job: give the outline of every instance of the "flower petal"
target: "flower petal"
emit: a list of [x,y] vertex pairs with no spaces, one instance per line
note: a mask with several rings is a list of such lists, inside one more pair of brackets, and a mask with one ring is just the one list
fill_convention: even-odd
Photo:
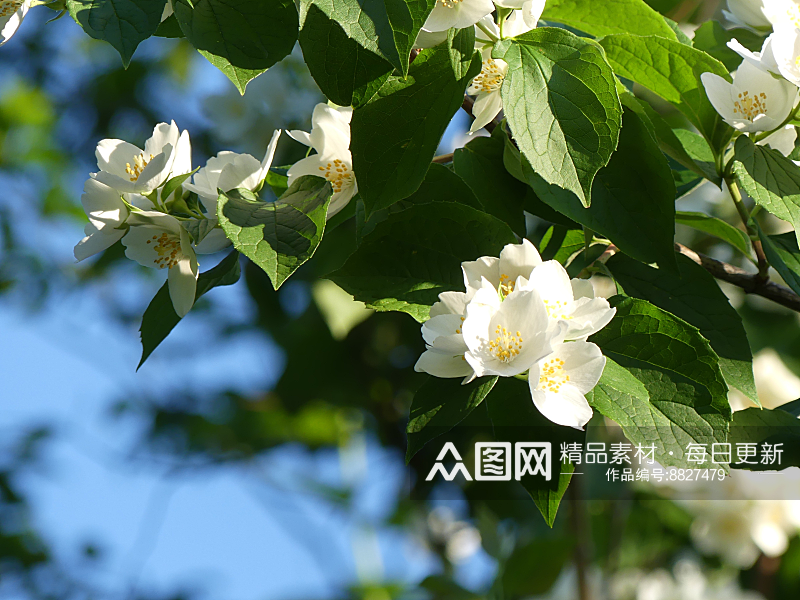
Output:
[[500,260],[499,269],[501,276],[504,274],[510,279],[514,281],[521,276],[529,279],[534,269],[543,264],[540,256],[534,245],[528,239],[523,239],[522,244],[509,244],[504,247],[500,254]]
[[[558,393],[549,392],[538,389],[531,389],[532,401],[541,414],[554,423],[582,430],[592,417],[593,412],[585,397],[573,386],[565,384]],[[532,368],[529,381],[533,387],[533,378],[534,372]]]
[[74,248],[74,255],[77,261],[81,261],[107,249],[126,234],[127,229],[118,229],[106,228],[101,231],[96,228],[92,223],[87,223],[84,230],[86,235]]
[[447,378],[466,377],[473,374],[473,369],[465,359],[463,355],[455,356],[430,349],[422,353],[414,368],[416,372],[424,372],[437,377]]
[[183,318],[191,309],[195,301],[197,277],[198,277],[198,268],[197,261],[188,256],[184,256],[177,264],[169,269],[168,286],[170,295],[175,311],[179,317]]

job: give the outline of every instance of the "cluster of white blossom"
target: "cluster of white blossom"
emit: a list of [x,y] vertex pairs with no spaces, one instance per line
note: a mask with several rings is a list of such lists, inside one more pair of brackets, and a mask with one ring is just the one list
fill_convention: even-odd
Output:
[[422,325],[422,335],[428,347],[415,365],[416,370],[442,378],[464,377],[464,384],[482,376],[527,377],[533,401],[540,412],[554,423],[581,429],[591,418],[592,410],[584,396],[597,384],[605,365],[605,359],[597,345],[585,341],[587,337],[607,325],[616,312],[604,298],[596,298],[589,280],[572,279],[557,261],[543,261],[534,246],[527,239],[521,244],[506,245],[499,257],[482,257],[475,261],[462,263],[466,292],[443,292],[430,310],[430,319]]
[[[501,39],[513,38],[536,28],[545,6],[545,0],[457,0],[438,0],[416,40],[416,48],[432,47],[444,41],[450,28],[460,29],[475,26],[476,49],[481,50],[482,66],[480,74],[473,79],[467,91],[469,95],[475,96],[473,111],[474,120],[469,133],[478,131],[494,119],[502,109],[501,88],[508,69],[507,63],[501,59],[492,59],[491,53],[494,43]],[[497,23],[492,14],[496,9],[499,19]]]
[[[89,220],[85,228],[85,237],[75,246],[74,255],[79,261],[101,252],[122,239],[127,257],[145,266],[168,270],[168,286],[174,309],[181,318],[192,308],[195,299],[198,270],[197,254],[216,252],[231,244],[216,220],[219,193],[241,188],[258,193],[265,184],[280,136],[280,129],[274,132],[264,157],[261,161],[250,155],[225,151],[208,160],[204,167],[193,172],[190,137],[187,131],[180,132],[176,124],[159,123],[142,149],[122,140],[104,139],[97,145],[96,155],[99,172],[91,174],[85,184],[82,204]],[[328,219],[344,207],[357,192],[349,147],[351,108],[336,108],[321,104],[314,109],[311,132],[293,131],[288,134],[318,152],[294,164],[288,171],[289,184],[300,175],[313,175],[327,179],[334,189],[328,213]],[[198,202],[192,202],[191,194],[195,194]]]
[[796,113],[800,79],[800,3],[794,0],[728,0],[727,18],[736,24],[760,31],[772,30],[760,52],[751,52],[735,39],[728,43],[729,47],[743,57],[744,61],[734,75],[732,84],[714,73],[703,73],[701,78],[710,102],[727,123],[742,133],[776,132],[759,142],[768,145],[787,156],[793,149],[797,134],[794,126],[787,124]]

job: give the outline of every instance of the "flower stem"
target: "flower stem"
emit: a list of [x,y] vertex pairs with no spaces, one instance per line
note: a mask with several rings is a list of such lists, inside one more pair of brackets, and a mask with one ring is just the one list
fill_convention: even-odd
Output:
[[498,40],[497,36],[494,35],[491,31],[487,29],[485,25],[479,21],[475,25],[484,33],[485,33],[492,42],[497,42]]
[[752,217],[745,206],[735,176],[727,175],[725,180],[728,186],[731,196],[742,221],[747,231],[751,238],[758,262],[758,272],[759,278],[764,280],[768,279],[768,274],[769,264],[765,255],[761,242],[757,237],[757,233],[750,225],[750,220]]
[[768,137],[774,133],[782,129],[796,118],[800,109],[800,104],[798,104],[789,114],[783,122],[779,126],[772,130],[759,133],[761,134],[753,135],[751,139],[755,143],[761,141]]
[[526,372],[522,373],[512,376],[515,378],[524,381],[528,381],[529,377],[529,371],[524,371]]

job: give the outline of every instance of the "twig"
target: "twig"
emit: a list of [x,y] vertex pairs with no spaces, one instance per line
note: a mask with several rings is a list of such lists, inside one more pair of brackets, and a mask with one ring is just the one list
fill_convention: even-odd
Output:
[[454,153],[443,154],[444,155],[435,156],[430,162],[440,164],[445,164],[449,163],[453,161]]
[[790,289],[767,280],[762,279],[759,275],[750,273],[740,268],[698,253],[680,244],[675,244],[676,251],[686,256],[705,269],[715,277],[741,288],[747,293],[761,296],[800,313],[800,297]]

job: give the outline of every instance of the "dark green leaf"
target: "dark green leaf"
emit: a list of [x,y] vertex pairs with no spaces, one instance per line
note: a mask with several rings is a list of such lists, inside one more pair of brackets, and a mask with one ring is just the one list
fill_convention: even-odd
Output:
[[754,144],[747,136],[741,136],[736,140],[733,169],[742,187],[755,202],[779,218],[791,223],[797,233],[800,228],[800,169],[791,161],[775,150]]
[[615,72],[647,88],[675,106],[695,125],[713,148],[720,150],[729,142],[733,130],[723,122],[707,98],[700,76],[705,72],[716,73],[730,82],[730,77],[724,65],[704,52],[672,40],[655,36],[644,37],[626,34],[610,35],[600,41]]
[[[792,466],[800,466],[800,420],[789,412],[777,409],[773,410],[754,408],[749,408],[734,413],[730,431],[730,442],[735,449],[738,444],[754,443],[758,445],[759,457],[754,461],[759,464],[747,464],[741,461],[734,450],[731,467],[756,471],[779,470]],[[760,463],[763,456],[762,444],[776,445],[781,444],[782,455],[779,464]]]
[[694,47],[707,53],[724,64],[728,71],[735,71],[739,66],[743,59],[740,55],[731,49],[726,44],[734,38],[751,51],[760,52],[763,44],[763,37],[752,31],[740,28],[726,30],[719,22],[711,20],[702,24],[695,32],[693,43]]
[[607,164],[617,145],[621,123],[621,107],[611,70],[600,47],[594,42],[557,28],[539,28],[511,40],[505,40],[495,45],[492,56],[505,60],[509,66],[501,90],[504,109],[514,140],[538,176],[549,184],[573,192],[584,205],[589,206],[593,179],[598,170]]
[[220,195],[217,210],[220,225],[237,250],[249,258],[267,273],[275,289],[279,288],[290,275],[313,255],[323,235],[328,207],[332,193],[331,185],[322,178],[306,176],[299,178],[276,202],[262,202],[247,190],[235,190]]
[[646,300],[697,327],[719,357],[719,366],[727,384],[738,389],[759,405],[752,369],[752,355],[746,334],[740,317],[714,279],[705,269],[683,255],[677,256],[680,275],[674,275],[638,262],[618,253],[605,264],[628,295]]
[[522,166],[539,198],[553,208],[573,220],[606,237],[627,254],[646,263],[658,262],[663,268],[675,270],[674,243],[674,209],[675,185],[670,168],[640,117],[626,107],[619,145],[608,166],[600,170],[593,185],[592,205],[585,209],[577,197],[544,182],[531,172],[530,166],[523,162]]
[[[412,64],[407,79],[391,76],[372,99],[354,112],[351,125],[353,165],[361,195],[368,215],[411,195],[423,180],[443,134],[456,111],[460,108],[468,81],[480,71],[480,58],[473,50],[474,34],[472,29],[460,31],[454,38],[452,29],[448,43],[421,52]],[[454,73],[450,52],[457,52],[461,57],[459,74]]]
[[598,38],[614,33],[632,33],[638,35],[654,35],[676,40],[676,35],[662,17],[642,0],[604,0],[600,2],[591,0],[547,0],[542,18],[546,21],[559,22]]
[[491,391],[499,377],[480,378],[467,385],[461,385],[461,379],[447,379],[430,377],[414,395],[407,427],[408,441],[406,463],[429,441],[446,432],[459,423],[477,407]]
[[392,65],[380,56],[366,49],[346,34],[341,25],[326,15],[320,7],[313,3],[303,3],[299,39],[306,63],[313,77],[326,97],[335,103],[344,106],[352,105],[357,107],[369,100],[386,81],[393,69]]
[[492,428],[496,433],[496,437],[509,442],[528,441],[550,442],[553,450],[552,466],[554,471],[552,481],[545,483],[539,480],[524,477],[521,482],[543,516],[548,526],[553,527],[559,506],[569,484],[575,467],[569,462],[562,464],[559,459],[558,451],[562,443],[584,443],[586,432],[554,424],[539,413],[532,401],[528,384],[513,378],[501,378],[497,383],[490,398],[486,402]]
[[727,397],[728,388],[719,367],[718,356],[697,328],[645,300],[615,296],[609,302],[618,309],[616,315],[608,325],[588,340],[600,346],[605,355],[626,367],[629,359],[645,366],[680,376],[707,392],[707,411],[726,419],[730,418],[730,408]]
[[528,192],[528,186],[511,176],[505,169],[503,162],[505,143],[503,139],[492,137],[478,137],[471,141],[464,147],[455,151],[453,161],[455,173],[466,182],[481,202],[485,211],[506,222],[517,233],[521,236],[526,234],[525,220],[523,212],[523,202]]
[[374,212],[367,221],[363,207],[363,203],[359,203],[360,210],[356,213],[358,243],[360,244],[363,237],[372,232],[377,224],[386,220],[391,215],[406,209],[414,205],[427,204],[433,202],[454,202],[473,207],[480,211],[484,211],[483,206],[466,183],[449,168],[435,163],[431,163],[425,178],[419,188],[411,196],[384,209]]
[[171,38],[184,38],[185,36],[182,31],[176,17],[173,13],[167,19],[160,23],[156,31],[153,35],[160,37]]
[[298,15],[293,0],[173,0],[175,15],[185,36],[194,47],[235,84],[240,93],[244,94],[248,82],[281,60],[292,51],[298,35]]
[[373,54],[383,57],[404,75],[408,73],[410,54],[419,31],[435,5],[435,0],[313,0],[313,4],[332,20],[339,23],[345,35]]
[[789,233],[772,236],[766,235],[756,222],[760,239],[767,259],[771,266],[776,270],[787,285],[796,293],[800,294],[800,254],[795,233]]
[[727,441],[729,414],[725,417],[713,408],[710,393],[702,384],[691,380],[670,369],[666,369],[628,356],[609,354],[603,374],[597,385],[586,397],[592,407],[621,426],[626,437],[635,444],[645,447],[655,446],[654,459],[664,466],[699,467],[685,459],[688,443],[704,444],[723,443]]
[[70,14],[89,36],[109,43],[120,53],[124,66],[127,67],[139,43],[155,34],[159,27],[166,0],[66,0],[66,6]]
[[748,257],[752,256],[752,247],[749,236],[743,231],[718,218],[707,215],[705,213],[676,211],[676,223],[688,226],[716,237],[729,243],[743,254]]
[[[143,352],[137,371],[150,355],[175,327],[181,319],[174,310],[166,282],[153,299],[144,313],[140,330]],[[239,252],[233,250],[215,267],[199,275],[196,288],[195,303],[203,295],[214,287],[231,285],[237,282],[240,276]]]
[[585,238],[583,230],[568,230],[559,226],[551,226],[546,232],[541,241],[540,246],[540,253],[543,260],[555,260],[565,266],[570,258],[585,247]]
[[421,322],[427,320],[430,306],[438,300],[439,292],[463,289],[463,279],[460,267],[463,261],[474,260],[482,256],[498,256],[505,244],[517,242],[515,236],[507,225],[490,215],[465,205],[452,202],[436,202],[412,207],[395,214],[376,226],[342,268],[330,275],[331,279],[358,300],[379,311],[405,311]]

